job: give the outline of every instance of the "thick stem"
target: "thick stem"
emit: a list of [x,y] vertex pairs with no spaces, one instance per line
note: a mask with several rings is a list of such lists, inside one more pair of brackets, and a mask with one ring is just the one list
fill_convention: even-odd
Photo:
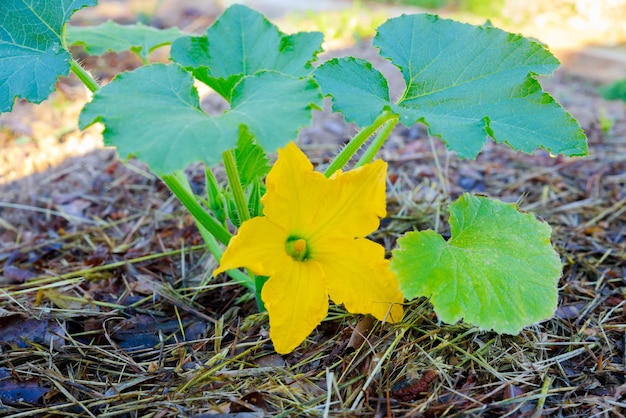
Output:
[[249,209],[247,204],[239,175],[233,150],[228,150],[223,153],[223,157],[224,165],[233,196],[239,220],[242,223],[250,219]]
[[364,128],[353,138],[350,141],[342,151],[338,154],[324,173],[325,177],[329,177],[336,171],[343,168],[361,147],[380,127],[391,119],[398,117],[390,112],[385,112],[378,117],[373,123],[373,124]]
[[219,241],[225,245],[227,245],[232,236],[229,231],[213,218],[197,201],[194,195],[189,191],[187,189],[184,184],[176,174],[162,175],[163,180],[170,189],[198,222],[205,228]]
[[369,146],[359,160],[355,165],[355,168],[360,167],[372,161],[378,152],[384,144],[388,137],[391,133],[396,125],[397,121],[392,119],[386,122],[383,128],[379,131],[377,135]]
[[92,93],[97,91],[100,87],[96,81],[92,78],[90,74],[73,59],[70,59],[70,69],[77,77]]
[[[214,236],[197,220],[195,220],[196,224],[201,235],[209,250],[216,260],[219,262],[223,253]],[[251,292],[256,292],[255,280],[250,276],[237,269],[226,270],[226,273],[234,282],[243,286]]]
[[[218,263],[221,259],[223,252],[216,239],[212,233],[206,228],[203,225],[198,219],[194,217],[196,225],[207,247]],[[247,275],[239,270],[233,269],[225,272],[237,283],[245,287],[252,292],[256,292],[255,283],[252,277]],[[177,182],[183,187],[189,195],[192,195],[192,189],[183,171],[178,171],[173,174],[176,178]]]

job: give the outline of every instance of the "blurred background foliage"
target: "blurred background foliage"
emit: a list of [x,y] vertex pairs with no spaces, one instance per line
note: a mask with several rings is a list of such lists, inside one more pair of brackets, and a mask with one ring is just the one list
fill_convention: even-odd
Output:
[[623,27],[626,26],[626,0],[370,0],[376,3],[380,3],[392,5],[405,5],[434,10],[439,9],[444,9],[491,18],[499,17],[515,23],[520,23],[540,16],[553,18],[586,20],[592,23],[601,23],[607,25],[613,23]]
[[306,19],[302,19],[297,23],[303,23],[303,20],[317,20],[317,31],[329,26],[341,31],[354,30],[356,37],[372,35],[371,28],[384,21],[386,9],[395,9],[398,14],[403,12],[403,8],[415,7],[477,24],[480,20],[491,19],[494,23],[512,28],[530,25],[545,27],[567,27],[583,32],[594,33],[608,44],[622,43],[626,37],[626,0],[366,0],[353,0],[351,8],[344,9],[345,16],[334,17],[340,22],[330,22],[319,10],[305,13]]

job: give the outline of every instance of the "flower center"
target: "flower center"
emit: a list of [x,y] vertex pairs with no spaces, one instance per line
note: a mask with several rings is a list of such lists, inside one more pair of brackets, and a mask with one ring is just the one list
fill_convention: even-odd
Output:
[[290,257],[296,261],[304,261],[308,259],[309,253],[306,240],[298,237],[289,237],[285,243],[285,247],[286,251]]

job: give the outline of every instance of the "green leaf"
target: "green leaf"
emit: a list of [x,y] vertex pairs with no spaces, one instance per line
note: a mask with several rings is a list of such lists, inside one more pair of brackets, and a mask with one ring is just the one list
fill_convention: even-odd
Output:
[[132,25],[123,25],[110,21],[108,21],[97,26],[80,27],[68,26],[66,30],[67,41],[69,45],[82,45],[88,54],[101,55],[108,51],[119,52],[131,50],[141,57],[144,61],[148,60],[148,55],[157,48],[170,44],[184,33],[177,28],[158,29],[139,23]]
[[217,117],[211,117],[201,110],[193,77],[178,65],[155,64],[118,75],[113,81],[96,92],[92,101],[85,106],[80,116],[79,124],[82,129],[96,122],[104,123],[105,129],[103,133],[106,145],[116,146],[122,157],[135,156],[146,163],[155,172],[161,175],[183,169],[191,162],[202,161],[210,166],[219,162],[224,151],[237,146],[241,130],[245,130],[253,135],[257,143],[270,153],[297,137],[300,128],[310,123],[312,117],[311,107],[321,107],[321,96],[317,85],[313,80],[301,79],[273,72],[261,72],[243,79],[235,86],[230,110]]
[[626,102],[626,79],[622,79],[614,82],[610,84],[603,86],[599,89],[600,94],[607,100],[621,100]]
[[447,242],[438,234],[431,230],[420,232],[410,232],[398,240],[398,249],[394,250],[390,268],[397,274],[401,290],[407,299],[423,296],[430,297],[435,310],[441,320],[448,323],[454,323],[462,319],[485,330],[492,329],[500,333],[517,334],[523,327],[549,318],[553,315],[557,302],[557,283],[561,273],[561,262],[550,242],[551,227],[544,222],[539,221],[531,214],[521,213],[515,205],[465,194],[450,206],[450,219],[451,237]]
[[372,67],[368,61],[351,57],[338,59],[334,58],[321,65],[315,72],[315,79],[325,92],[332,92],[333,100],[333,109],[342,112],[349,121],[361,126],[371,125],[374,121],[386,108],[390,108],[393,103],[390,102],[388,84],[382,73]]
[[298,77],[305,76],[312,71],[311,62],[321,50],[322,34],[318,32],[307,33],[303,32],[291,35],[283,34],[261,14],[245,6],[235,4],[227,9],[206,32],[204,36],[179,38],[172,45],[171,56],[174,61],[189,69],[197,79],[208,85],[230,102],[232,88],[240,79],[261,70],[273,70]]
[[[587,154],[586,138],[575,119],[546,93],[542,91],[536,75],[551,74],[559,64],[557,59],[539,43],[492,27],[478,27],[424,14],[418,15],[406,15],[389,20],[380,26],[373,42],[383,56],[399,68],[406,83],[406,89],[396,104],[391,102],[381,80],[382,75],[359,60],[348,59],[332,60],[316,69],[315,76],[325,95],[332,95],[334,109],[343,113],[349,121],[357,122],[360,126],[372,124],[376,115],[388,108],[400,116],[400,121],[407,127],[419,122],[427,124],[432,135],[440,136],[444,142],[462,158],[473,158],[479,153],[488,136],[517,150],[531,152],[537,148],[544,148],[555,154],[559,153],[570,156]],[[354,100],[369,98],[372,104],[359,106],[353,104]]]
[[2,0],[0,24],[0,101],[0,112],[10,111],[16,98],[22,98],[35,103],[45,100],[53,90],[57,79],[69,73],[71,57],[65,49],[63,41],[63,27],[75,11],[81,8],[95,5],[97,0],[57,0],[53,2],[26,0]]
[[250,135],[241,135],[239,141],[237,148],[235,150],[235,158],[241,184],[244,188],[253,183],[256,179],[264,177],[268,173],[270,168],[269,161],[263,149],[254,142],[254,137]]

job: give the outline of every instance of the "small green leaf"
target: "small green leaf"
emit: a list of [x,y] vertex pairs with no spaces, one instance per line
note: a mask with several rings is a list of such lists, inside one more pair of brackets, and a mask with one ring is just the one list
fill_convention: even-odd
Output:
[[139,23],[132,25],[123,25],[110,21],[108,21],[97,26],[80,27],[68,26],[66,30],[67,41],[69,45],[82,45],[86,53],[94,55],[101,55],[108,51],[119,52],[131,50],[141,57],[144,61],[148,60],[148,55],[157,48],[170,44],[184,33],[177,28],[158,29]]
[[121,157],[134,156],[148,164],[151,169],[159,175],[171,173],[183,169],[192,162],[201,161],[211,166],[219,162],[224,151],[236,147],[243,128],[254,136],[255,141],[268,152],[274,151],[296,137],[300,128],[310,123],[312,116],[311,108],[321,106],[321,96],[317,85],[313,80],[301,79],[273,72],[261,72],[245,78],[235,86],[230,110],[217,117],[211,117],[201,110],[193,77],[177,65],[154,64],[118,75],[113,81],[99,90],[81,112],[79,124],[82,129],[96,122],[101,122],[106,126],[103,133],[106,145],[116,146]]
[[[587,154],[587,145],[585,136],[575,119],[546,93],[542,91],[536,75],[551,74],[559,64],[557,59],[540,44],[520,36],[507,33],[494,27],[468,25],[430,15],[404,15],[391,19],[379,27],[373,42],[383,56],[399,68],[406,83],[406,89],[396,104],[390,101],[380,73],[360,60],[330,60],[314,72],[324,94],[333,96],[333,107],[344,114],[347,120],[356,122],[362,126],[372,124],[376,116],[388,109],[399,115],[402,123],[407,126],[420,122],[428,125],[431,134],[439,137],[462,158],[474,158],[480,151],[488,136],[517,150],[531,152],[537,148],[544,148],[555,154],[573,156]],[[371,104],[358,106],[352,103],[360,98],[370,100]]]
[[557,283],[561,273],[561,262],[550,242],[551,228],[544,222],[539,221],[531,214],[521,213],[515,205],[465,194],[450,206],[450,219],[451,237],[447,242],[435,231],[411,232],[398,240],[399,248],[393,251],[391,267],[397,274],[401,290],[407,299],[423,296],[430,297],[435,310],[441,320],[448,323],[454,323],[462,319],[485,330],[492,329],[500,333],[516,334],[524,327],[552,317],[557,304]]
[[249,135],[241,135],[239,141],[237,148],[235,150],[235,158],[241,184],[244,188],[253,183],[256,179],[264,177],[268,173],[270,168],[269,161],[263,149],[254,142],[253,136]]
[[179,38],[172,45],[171,56],[173,60],[190,70],[197,79],[208,85],[230,102],[231,90],[240,79],[261,70],[273,70],[298,77],[305,76],[312,71],[311,62],[321,50],[322,34],[318,32],[285,35],[261,14],[245,6],[235,4],[227,9],[206,32],[204,36]]
[[75,11],[81,8],[95,5],[97,0],[57,0],[53,2],[18,0],[2,0],[0,24],[0,101],[0,112],[10,111],[16,98],[22,98],[35,103],[45,100],[53,90],[57,79],[69,73],[71,56],[65,49],[63,41],[63,27]]

